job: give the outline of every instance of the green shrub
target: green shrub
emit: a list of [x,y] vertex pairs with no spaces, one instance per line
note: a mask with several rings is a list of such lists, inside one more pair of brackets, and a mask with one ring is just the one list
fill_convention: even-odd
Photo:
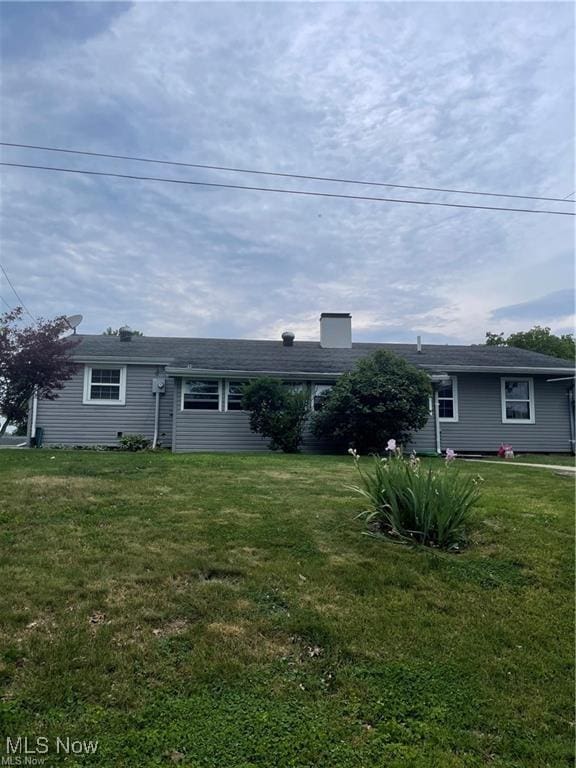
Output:
[[150,447],[151,441],[141,434],[127,434],[119,438],[119,442],[121,450],[136,452],[146,450]]
[[473,508],[478,503],[480,496],[477,477],[461,476],[450,464],[449,459],[441,469],[422,468],[419,460],[413,453],[408,461],[398,452],[391,453],[389,458],[373,457],[372,471],[362,471],[358,454],[352,451],[360,479],[360,484],[351,488],[368,500],[369,508],[359,515],[365,518],[372,532],[380,534],[397,541],[414,542],[433,547],[456,550],[464,543]]
[[270,448],[288,453],[298,452],[302,441],[303,430],[309,410],[309,398],[306,393],[293,391],[279,381],[271,378],[260,378],[252,381],[246,386],[242,401],[242,408],[250,412],[250,427],[253,432],[257,433],[270,440]]
[[383,451],[388,440],[393,436],[402,444],[408,440],[412,432],[424,428],[429,416],[429,398],[431,394],[431,385],[428,375],[394,354],[380,350],[359,362],[354,370],[341,376],[331,390],[322,398],[321,409],[313,416],[312,429],[315,434],[345,448],[352,447],[364,453]]

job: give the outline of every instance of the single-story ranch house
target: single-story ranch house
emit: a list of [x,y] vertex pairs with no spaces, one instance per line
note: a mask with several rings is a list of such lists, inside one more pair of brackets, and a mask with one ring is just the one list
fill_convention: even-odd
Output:
[[[440,452],[448,448],[463,452],[495,452],[502,443],[510,443],[516,451],[547,452],[574,451],[574,362],[511,347],[410,344],[353,343],[350,314],[323,313],[320,319],[320,342],[300,341],[287,331],[279,341],[134,336],[126,327],[119,336],[81,335],[73,356],[80,365],[78,373],[68,382],[57,399],[32,402],[29,435],[43,435],[43,445],[115,445],[122,435],[138,433],[176,452],[197,451],[267,451],[267,442],[249,430],[248,413],[241,411],[241,387],[248,379],[260,376],[276,377],[309,393],[313,408],[319,394],[331,386],[342,373],[351,370],[357,361],[381,348],[395,353],[429,374],[434,390],[427,427],[414,435],[411,447],[420,452]],[[308,432],[303,450],[318,450],[324,447]]]

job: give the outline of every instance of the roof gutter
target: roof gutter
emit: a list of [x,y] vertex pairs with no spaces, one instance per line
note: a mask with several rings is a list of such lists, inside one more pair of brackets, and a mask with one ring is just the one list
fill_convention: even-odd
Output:
[[[89,363],[144,365],[158,365],[165,366],[167,374],[173,376],[183,376],[195,373],[207,376],[233,376],[248,377],[258,375],[283,378],[333,379],[343,374],[344,371],[323,372],[303,371],[290,372],[284,371],[256,370],[213,369],[173,366],[170,360],[149,357],[106,356],[87,355],[71,357],[75,363]],[[576,374],[575,368],[559,368],[516,366],[481,366],[457,365],[427,365],[419,364],[417,367],[432,374],[437,373],[445,374],[462,372],[479,373],[550,374],[571,374],[566,378],[573,378]]]
[[466,372],[491,373],[489,372],[502,373],[541,374],[561,374],[565,373],[575,375],[575,368],[561,368],[518,366],[478,366],[456,365],[449,365],[419,365],[418,367],[431,371],[438,372]]
[[166,366],[170,364],[171,360],[165,359],[141,357],[118,356],[88,355],[82,356],[72,356],[72,360],[77,363],[101,363],[105,364],[156,365]]
[[186,376],[199,375],[207,377],[219,377],[232,378],[236,377],[245,378],[260,376],[265,376],[273,378],[290,379],[298,380],[304,378],[309,379],[328,380],[332,380],[339,376],[344,372],[338,372],[324,373],[305,371],[292,371],[288,372],[261,370],[206,369],[191,367],[178,367],[166,366],[166,375],[179,377]]

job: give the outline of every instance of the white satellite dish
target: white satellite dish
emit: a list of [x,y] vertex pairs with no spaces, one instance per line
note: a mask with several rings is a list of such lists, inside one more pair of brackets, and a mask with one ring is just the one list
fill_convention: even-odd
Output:
[[70,316],[66,317],[66,322],[70,328],[76,334],[76,329],[83,320],[83,316],[80,314]]

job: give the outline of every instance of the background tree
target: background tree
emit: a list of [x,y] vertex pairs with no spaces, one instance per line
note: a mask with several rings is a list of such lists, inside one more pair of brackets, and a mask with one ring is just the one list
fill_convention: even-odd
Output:
[[333,388],[322,397],[320,410],[315,413],[312,426],[314,433],[344,447],[352,447],[361,452],[380,452],[384,450],[389,439],[394,438],[400,443],[406,443],[412,432],[425,427],[429,414],[430,380],[426,374],[396,355],[385,351],[379,351],[359,362],[354,370],[341,376]]
[[510,346],[529,350],[569,360],[573,360],[576,355],[576,346],[573,334],[554,335],[550,328],[537,325],[527,331],[513,333],[506,338],[503,333],[486,332],[486,345],[493,346]]
[[[114,336],[118,336],[120,329],[114,329],[110,326],[101,334],[103,335]],[[144,334],[140,331],[131,329],[132,336],[143,336]]]
[[309,411],[309,399],[306,393],[293,391],[276,379],[266,378],[258,378],[246,385],[242,401],[242,408],[250,412],[250,427],[252,431],[270,439],[270,448],[288,453],[298,452],[301,445],[304,427]]
[[17,308],[0,316],[0,413],[6,420],[0,429],[0,436],[4,434],[9,424],[22,424],[27,418],[29,400],[35,392],[40,399],[55,399],[67,380],[75,373],[77,366],[70,359],[71,350],[79,343],[72,336],[62,339],[61,334],[70,329],[64,316],[51,320],[39,320],[35,326],[19,327],[19,321],[22,315],[22,308]]

